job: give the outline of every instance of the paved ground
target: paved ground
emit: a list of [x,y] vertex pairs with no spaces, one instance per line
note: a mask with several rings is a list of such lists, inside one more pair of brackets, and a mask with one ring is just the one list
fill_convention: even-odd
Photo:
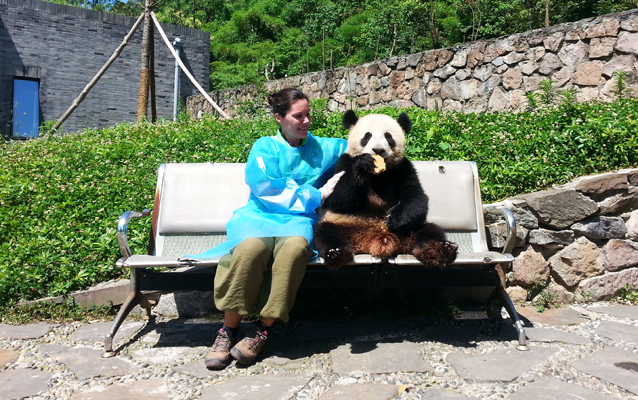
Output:
[[267,399],[470,399],[474,398],[526,400],[539,399],[638,399],[638,307],[608,304],[555,308],[539,314],[532,308],[518,308],[526,321],[530,351],[516,351],[515,333],[507,320],[495,324],[470,313],[455,321],[414,317],[391,321],[360,317],[338,323],[306,320],[286,324],[277,329],[259,362],[250,368],[233,364],[224,371],[207,371],[203,364],[203,356],[212,342],[220,323],[194,319],[157,320],[153,323],[127,321],[116,336],[117,357],[101,358],[101,340],[110,323],[33,324],[19,327],[0,324],[0,399]]

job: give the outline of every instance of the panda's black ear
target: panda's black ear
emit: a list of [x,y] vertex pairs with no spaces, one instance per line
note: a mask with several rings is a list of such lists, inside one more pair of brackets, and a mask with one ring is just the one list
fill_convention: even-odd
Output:
[[400,125],[406,135],[409,133],[412,127],[412,122],[409,117],[406,113],[401,113],[397,120],[398,124]]
[[345,129],[349,129],[357,123],[358,119],[358,118],[353,110],[349,110],[344,113],[342,122]]

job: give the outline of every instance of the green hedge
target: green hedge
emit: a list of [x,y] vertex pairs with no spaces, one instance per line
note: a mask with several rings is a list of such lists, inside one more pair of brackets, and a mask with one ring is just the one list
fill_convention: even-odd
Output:
[[[131,125],[125,124],[102,130],[87,130],[74,135],[50,136],[24,142],[4,142],[0,146],[0,307],[21,300],[68,293],[117,276],[122,273],[113,266],[120,255],[116,239],[117,218],[125,211],[152,208],[157,169],[160,163],[181,162],[244,162],[251,145],[258,137],[274,133],[276,125],[270,116],[250,120],[217,121],[213,118],[190,122]],[[475,160],[481,176],[483,200],[488,202],[566,182],[578,176],[638,165],[636,150],[636,120],[638,100],[622,99],[610,104],[576,104],[522,113],[466,114],[406,109],[415,126],[408,136],[408,158],[413,159]],[[341,127],[341,114],[321,112],[325,102],[314,102],[313,134],[345,138],[346,132]],[[132,220],[129,233],[133,251],[143,253],[150,222]],[[397,116],[401,110],[387,108],[375,111]]]

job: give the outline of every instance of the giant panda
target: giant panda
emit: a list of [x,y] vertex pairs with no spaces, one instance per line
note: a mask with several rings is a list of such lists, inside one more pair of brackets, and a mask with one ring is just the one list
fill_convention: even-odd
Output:
[[332,194],[324,201],[321,218],[315,227],[315,247],[328,269],[337,269],[352,261],[355,254],[370,254],[385,261],[399,254],[412,254],[427,267],[447,268],[456,258],[458,246],[446,240],[445,234],[439,226],[426,221],[428,210],[428,198],[423,190],[414,167],[405,156],[406,136],[413,124],[407,114],[401,113],[397,120],[385,114],[370,114],[359,118],[351,109],[343,115],[343,127],[349,130],[347,151],[337,160],[334,173],[345,172],[338,182]]

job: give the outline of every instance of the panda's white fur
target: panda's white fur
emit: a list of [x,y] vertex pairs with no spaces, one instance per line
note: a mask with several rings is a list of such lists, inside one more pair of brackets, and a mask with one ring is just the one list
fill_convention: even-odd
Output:
[[404,157],[406,144],[405,133],[399,124],[396,119],[384,114],[369,114],[358,119],[356,123],[350,130],[348,138],[348,145],[347,152],[350,156],[355,157],[362,154],[377,154],[383,157],[389,168],[395,165]]

